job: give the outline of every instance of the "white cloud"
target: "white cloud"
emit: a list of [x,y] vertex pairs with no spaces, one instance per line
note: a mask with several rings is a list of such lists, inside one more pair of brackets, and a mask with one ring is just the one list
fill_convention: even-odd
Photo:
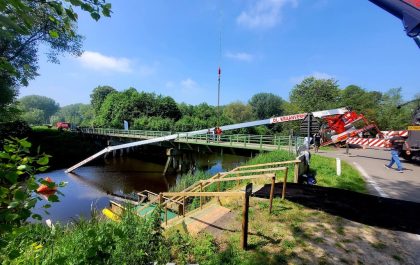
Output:
[[91,51],[85,51],[78,59],[84,67],[95,70],[100,71],[110,71],[123,72],[127,73],[132,72],[132,63],[129,59],[125,58],[118,58],[104,55],[100,53]]
[[326,73],[320,72],[314,71],[316,72],[311,73],[311,74],[294,77],[291,77],[290,80],[291,83],[296,84],[301,83],[305,78],[309,77],[313,77],[317,79],[331,79],[335,78],[335,77],[331,75]]
[[174,92],[179,96],[191,96],[200,94],[203,90],[203,88],[195,81],[189,77],[185,79],[178,82],[168,81],[165,83],[165,87],[169,89],[169,91]]
[[240,61],[250,62],[253,61],[254,57],[255,56],[249,53],[243,52],[231,53],[233,52],[228,52],[224,55],[228,58]]
[[288,4],[290,4],[295,8],[298,4],[298,0],[259,0],[251,6],[248,10],[244,11],[238,16],[236,20],[238,24],[247,27],[251,29],[260,28],[269,28],[274,26],[281,21],[281,14],[282,8]]
[[186,78],[188,79],[183,80],[180,82],[181,88],[183,92],[189,92],[199,90],[199,87],[196,81],[195,81],[190,78]]

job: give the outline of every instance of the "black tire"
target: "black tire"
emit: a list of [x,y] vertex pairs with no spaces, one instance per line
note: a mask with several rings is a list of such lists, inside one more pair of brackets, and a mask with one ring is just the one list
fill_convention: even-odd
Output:
[[407,155],[405,151],[402,151],[401,154],[401,158],[402,156],[405,160],[410,161],[412,160],[413,155],[412,154],[408,155]]

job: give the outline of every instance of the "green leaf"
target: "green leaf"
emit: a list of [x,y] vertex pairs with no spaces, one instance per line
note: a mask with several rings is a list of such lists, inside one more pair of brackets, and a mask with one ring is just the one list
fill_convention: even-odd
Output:
[[75,6],[80,6],[82,2],[79,0],[70,0],[70,3]]
[[37,169],[41,172],[42,172],[46,171],[49,167],[50,166],[44,166]]
[[77,21],[78,17],[78,15],[71,9],[65,9],[67,16],[73,21]]
[[53,38],[58,38],[59,36],[58,32],[53,30],[50,30],[49,33],[50,37]]
[[48,198],[48,201],[55,202],[59,202],[59,200],[58,196],[53,194],[52,196],[51,194]]
[[27,169],[27,165],[20,165],[16,168],[19,170],[26,170]]
[[8,189],[4,187],[0,187],[0,198],[4,198],[8,196],[6,195],[9,194],[9,189]]
[[25,199],[26,195],[26,193],[20,190],[16,191],[14,195],[14,199],[18,201],[23,201]]
[[16,201],[14,201],[10,203],[7,208],[10,209],[17,208],[15,207],[19,206],[20,203]]
[[95,11],[94,10],[92,6],[88,4],[84,3],[82,3],[81,6],[82,10],[86,11],[91,13]]
[[51,207],[51,204],[46,204],[42,207],[47,209]]
[[33,145],[32,144],[24,139],[23,139],[19,141],[20,145],[25,148],[29,148]]
[[38,201],[34,198],[30,200],[29,200],[25,206],[29,209],[35,207],[35,206],[37,202]]
[[43,166],[48,164],[49,160],[50,159],[46,156],[45,156],[41,157],[41,158],[37,160],[37,164],[42,165],[43,165]]
[[13,184],[17,182],[18,175],[17,172],[7,172],[4,176],[9,182]]
[[29,190],[36,190],[39,186],[39,184],[35,182],[36,181],[32,179],[28,181],[27,186]]
[[33,214],[31,217],[34,219],[38,220],[42,220],[42,216],[38,214]]
[[100,17],[99,13],[95,12],[92,12],[91,15],[92,18],[97,21],[101,18]]
[[3,159],[10,159],[10,155],[9,154],[4,152],[0,152],[0,158]]

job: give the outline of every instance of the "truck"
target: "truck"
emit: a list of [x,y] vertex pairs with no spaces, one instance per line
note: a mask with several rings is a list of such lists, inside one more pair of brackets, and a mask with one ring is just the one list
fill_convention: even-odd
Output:
[[405,144],[403,148],[404,152],[401,152],[401,155],[404,159],[409,160],[420,160],[420,98],[417,98],[417,99],[409,101],[398,106],[398,108],[400,108],[411,103],[417,102],[417,106],[414,110],[412,115],[411,122],[407,129],[408,133],[406,140],[408,144],[410,149],[410,153],[408,155],[407,152],[407,146],[406,148]]
[[67,122],[57,122],[56,124],[56,128],[59,130],[64,130],[62,129],[69,130],[71,128],[71,124]]

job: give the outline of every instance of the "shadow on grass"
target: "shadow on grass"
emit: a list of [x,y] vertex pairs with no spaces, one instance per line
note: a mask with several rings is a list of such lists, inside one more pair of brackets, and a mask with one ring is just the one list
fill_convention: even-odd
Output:
[[[286,199],[309,208],[319,210],[354,221],[372,226],[418,234],[420,234],[420,220],[419,216],[420,210],[420,203],[380,197],[341,189],[290,183],[286,185]],[[266,185],[258,191],[254,193],[254,197],[268,198],[270,191],[270,185]],[[280,198],[282,189],[282,183],[276,183],[275,188],[275,196]]]

